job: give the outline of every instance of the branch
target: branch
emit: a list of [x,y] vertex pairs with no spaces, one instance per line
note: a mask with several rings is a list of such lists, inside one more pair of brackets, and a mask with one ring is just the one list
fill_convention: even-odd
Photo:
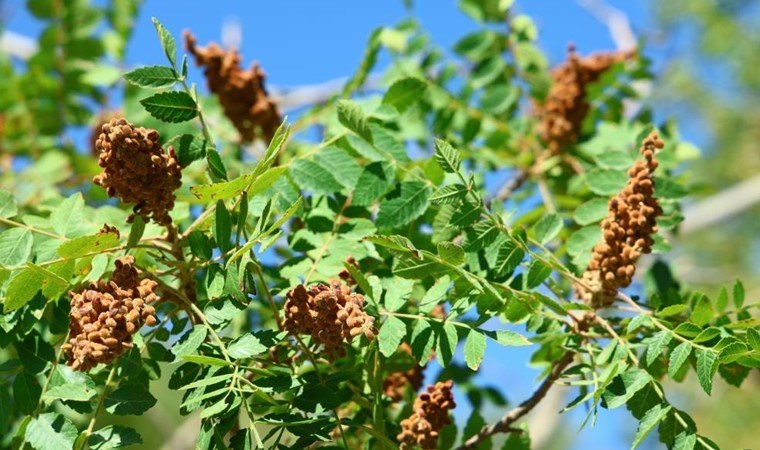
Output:
[[[288,111],[302,107],[307,106],[324,103],[331,99],[334,95],[339,94],[342,90],[349,77],[343,77],[316,84],[298,86],[294,87],[280,87],[274,86],[269,89],[273,98],[283,110]],[[362,87],[365,89],[377,89],[381,84],[381,74],[370,74]]]
[[679,228],[679,235],[684,235],[692,233],[720,222],[746,210],[760,202],[760,175],[756,175],[719,192],[684,209],[684,215],[685,219]]
[[[578,5],[587,11],[600,22],[607,27],[613,42],[619,51],[634,50],[637,46],[637,39],[627,15],[622,11],[611,6],[603,0],[577,0]],[[648,97],[652,90],[652,82],[648,80],[639,80],[632,83],[631,85],[640,98]],[[624,102],[624,112],[627,117],[632,117],[640,107],[640,101],[633,99],[626,99]]]
[[532,396],[527,399],[503,416],[500,421],[492,425],[484,427],[480,431],[465,442],[458,450],[471,450],[476,449],[479,443],[497,433],[506,433],[516,431],[511,427],[515,422],[527,414],[541,402],[555,382],[561,375],[565,369],[573,360],[573,353],[568,351],[564,356],[555,363],[549,375],[542,383]]
[[608,28],[612,39],[614,43],[619,50],[630,50],[637,48],[637,40],[627,16],[620,10],[611,6],[602,0],[578,0],[578,4],[587,11]]
[[487,200],[486,206],[490,208],[490,204],[494,202],[501,203],[508,199],[509,197],[527,181],[530,175],[530,170],[524,169],[517,169],[517,173],[513,177],[508,179],[499,189],[493,198]]
[[10,31],[5,30],[0,35],[0,52],[16,57],[22,60],[27,60],[38,51],[38,47],[37,42],[33,39],[23,35]]

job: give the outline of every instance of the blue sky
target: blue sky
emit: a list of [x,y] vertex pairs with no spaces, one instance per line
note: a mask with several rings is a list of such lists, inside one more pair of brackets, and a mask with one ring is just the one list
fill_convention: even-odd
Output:
[[[150,19],[154,15],[179,39],[182,29],[192,29],[201,45],[211,40],[220,42],[222,25],[227,21],[239,22],[243,32],[241,50],[247,66],[253,60],[258,60],[267,73],[269,84],[284,87],[318,83],[351,74],[361,58],[369,32],[377,26],[394,24],[409,15],[400,0],[367,1],[345,0],[308,1],[205,1],[173,2],[162,0],[147,0],[142,7],[127,55],[127,65],[164,64],[164,59]],[[553,64],[563,59],[568,42],[573,42],[582,53],[614,47],[607,29],[572,0],[518,0],[515,10],[532,16],[540,31],[540,42]],[[514,405],[533,392],[538,372],[525,367],[534,347],[504,349],[491,342],[479,379],[502,390]],[[462,36],[478,26],[458,9],[455,0],[419,0],[414,2],[414,14],[436,42],[444,48],[449,48]],[[628,449],[637,425],[627,411],[622,408],[615,411],[602,410],[595,428],[588,427],[576,436],[571,449]],[[10,0],[5,9],[12,12],[7,29],[35,37],[41,25],[25,13],[22,0]],[[650,23],[648,2],[610,1],[613,5],[627,12],[636,29],[645,29]],[[569,436],[574,435],[585,414],[582,407],[566,419]],[[463,424],[470,410],[466,402],[460,402],[456,417]],[[492,421],[496,411],[482,411]],[[199,70],[191,77],[199,81]],[[568,401],[576,395],[571,393]]]

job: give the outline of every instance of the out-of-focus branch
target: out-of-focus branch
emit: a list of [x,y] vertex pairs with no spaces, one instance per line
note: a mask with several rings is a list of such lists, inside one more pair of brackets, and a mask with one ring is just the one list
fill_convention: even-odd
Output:
[[559,360],[554,365],[550,373],[535,392],[526,400],[503,416],[501,420],[495,424],[484,427],[480,431],[465,442],[458,450],[471,450],[477,448],[482,441],[498,433],[505,433],[517,431],[511,427],[515,422],[527,414],[537,406],[544,398],[557,379],[561,376],[565,369],[573,360],[573,352],[568,352]]
[[10,31],[3,31],[0,37],[0,52],[24,60],[29,59],[33,54],[37,52],[38,46],[35,40],[26,36]]
[[690,206],[685,207],[683,212],[685,219],[679,229],[680,235],[692,233],[720,222],[746,210],[760,202],[760,174],[740,182]]
[[[287,88],[274,86],[269,89],[273,97],[278,103],[283,110],[292,110],[300,107],[318,104],[326,102],[336,94],[341,92],[349,77],[343,77],[316,84],[300,86]],[[370,74],[363,86],[366,89],[376,89],[380,87],[381,83],[381,76],[378,74]]]
[[614,43],[619,50],[630,50],[636,48],[637,41],[629,20],[625,13],[611,6],[602,0],[577,0],[579,5],[607,27]]
[[[612,40],[618,50],[623,51],[631,50],[637,48],[637,40],[632,28],[630,21],[624,12],[611,6],[603,0],[577,0],[579,6],[586,10],[599,21],[608,28]],[[637,93],[640,98],[645,98],[651,93],[652,87],[652,82],[647,80],[639,80],[632,83],[631,86]],[[640,101],[636,100],[626,99],[624,102],[624,112],[627,117],[631,117],[640,109]]]

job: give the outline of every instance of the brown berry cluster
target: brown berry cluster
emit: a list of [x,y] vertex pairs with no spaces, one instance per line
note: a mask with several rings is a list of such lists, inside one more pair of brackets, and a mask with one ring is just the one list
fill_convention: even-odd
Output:
[[174,149],[170,147],[167,155],[160,145],[157,131],[134,126],[123,118],[115,118],[102,126],[102,132],[96,142],[96,148],[99,152],[99,164],[103,169],[102,173],[94,177],[94,183],[106,189],[109,196],[119,198],[126,203],[134,203],[133,213],[127,221],[132,222],[135,215],[140,215],[146,222],[151,219],[158,224],[167,225],[171,223],[169,212],[173,209],[175,197],[174,191],[181,186],[181,169]]
[[635,265],[638,258],[642,253],[650,253],[653,243],[652,235],[657,232],[656,218],[663,213],[654,195],[655,185],[652,174],[658,165],[655,155],[656,151],[664,146],[656,131],[652,131],[645,139],[640,150],[644,157],[643,161],[637,161],[629,171],[629,179],[627,184],[615,198],[611,199],[608,205],[608,216],[602,221],[603,241],[594,248],[592,259],[583,277],[584,284],[588,287],[578,286],[577,290],[579,297],[595,308],[609,305],[613,301],[618,289],[629,286],[635,271]]
[[284,326],[289,333],[310,335],[314,344],[323,346],[326,354],[330,359],[345,356],[346,352],[344,343],[352,341],[354,337],[362,334],[372,341],[378,332],[374,325],[374,318],[364,311],[364,297],[351,291],[350,287],[338,280],[332,280],[329,285],[319,284],[310,286],[298,285],[288,293],[285,305],[285,317]]
[[427,391],[420,394],[415,401],[412,415],[401,422],[402,431],[397,436],[401,450],[407,450],[418,448],[425,450],[437,448],[439,434],[442,428],[452,423],[448,412],[456,407],[452,391],[452,380],[444,382],[438,382],[434,385],[427,387]]
[[586,89],[589,84],[598,80],[606,70],[616,63],[626,60],[634,56],[636,52],[630,51],[596,53],[584,58],[577,54],[572,46],[568,49],[568,59],[551,71],[552,85],[545,101],[541,104],[536,104],[535,115],[539,121],[538,130],[548,150],[553,153],[557,153],[567,146],[574,143],[578,140],[583,122],[589,111],[590,106],[586,98]]
[[[383,383],[383,390],[386,395],[391,398],[393,402],[398,402],[402,400],[408,387],[410,387],[416,392],[422,386],[423,380],[423,371],[424,367],[415,362],[412,368],[405,370],[396,372],[392,372],[387,375]],[[413,351],[408,344],[402,343],[399,350],[411,356]]]
[[115,269],[109,282],[101,280],[80,292],[70,292],[71,302],[69,333],[68,342],[62,346],[68,357],[68,363],[74,370],[87,371],[101,363],[108,364],[133,346],[132,337],[144,323],[151,326],[156,324],[155,309],[148,304],[159,300],[154,291],[158,283],[148,279],[140,279],[132,256],[124,256],[115,262]]
[[[387,375],[383,383],[383,391],[394,402],[398,402],[402,400],[407,388],[410,387],[416,392],[422,386],[424,375],[424,370],[427,364],[420,366],[415,361],[413,366],[409,369],[396,372],[392,372]],[[429,311],[428,315],[433,318],[441,319],[442,320],[446,318],[446,311],[444,305],[437,305]],[[412,357],[412,349],[408,344],[402,343],[399,350]],[[430,355],[430,360],[434,359],[434,351]]]
[[186,30],[184,36],[187,50],[194,55],[198,66],[203,66],[209,90],[218,96],[223,110],[240,134],[242,142],[252,142],[257,135],[257,129],[261,130],[260,137],[267,142],[271,141],[282,120],[276,103],[269,97],[264,85],[266,73],[255,62],[248,71],[241,69],[241,55],[234,49],[226,51],[213,42],[206,47],[197,47],[195,35]]

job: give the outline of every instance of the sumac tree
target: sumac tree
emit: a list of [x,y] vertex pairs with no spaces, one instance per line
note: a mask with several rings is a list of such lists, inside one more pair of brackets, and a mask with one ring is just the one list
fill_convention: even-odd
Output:
[[[414,20],[374,31],[356,72],[328,99],[287,119],[267,90],[264,72],[257,64],[248,68],[239,52],[200,42],[188,31],[181,43],[157,20],[153,20],[167,63],[119,72],[136,7],[117,1],[102,8],[75,1],[49,11],[41,2],[30,2],[31,12],[46,23],[44,46],[23,65],[2,57],[2,174],[0,197],[0,427],[2,448],[114,448],[142,443],[141,430],[127,426],[120,416],[141,415],[156,406],[160,379],[181,397],[177,413],[196,417],[197,448],[489,448],[530,449],[530,431],[521,421],[558,384],[575,394],[562,411],[585,407],[589,424],[605,409],[626,407],[638,425],[633,448],[654,432],[668,449],[718,449],[684,410],[671,405],[663,381],[680,381],[691,371],[709,396],[716,373],[737,387],[760,362],[760,331],[740,281],[711,298],[675,280],[667,264],[668,237],[677,234],[688,175],[680,166],[687,156],[674,123],[652,124],[652,111],[641,104],[635,83],[651,77],[644,49],[632,48],[588,54],[570,47],[566,60],[552,69],[537,45],[537,29],[529,17],[513,13],[509,1],[462,1],[481,28],[459,39],[452,56],[436,46]],[[533,393],[490,389],[473,380],[490,346],[529,346],[544,375]],[[71,129],[97,121],[86,151],[78,151],[66,136]],[[380,88],[365,88],[381,52],[391,56]],[[196,62],[210,91],[204,96],[188,80]],[[504,413],[489,424],[478,412],[487,403]],[[472,404],[473,417],[455,420],[456,405]],[[120,108],[99,109],[114,92],[124,97]],[[433,359],[445,370],[429,374]]]

